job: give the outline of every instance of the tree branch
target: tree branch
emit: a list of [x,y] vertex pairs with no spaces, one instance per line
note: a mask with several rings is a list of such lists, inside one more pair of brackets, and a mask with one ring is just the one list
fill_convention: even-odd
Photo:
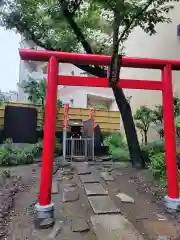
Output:
[[[24,23],[20,22],[19,25],[16,25],[17,30],[21,33],[25,33],[24,32],[25,29],[26,31],[30,37],[31,40],[38,46],[48,50],[55,51],[55,49],[54,49],[49,41],[46,41],[46,43],[42,43],[35,35],[33,31],[32,32],[26,23]],[[61,49],[57,49],[60,51],[61,51]]]
[[[17,30],[21,33],[25,32],[24,31],[25,28],[27,32],[33,42],[38,46],[43,48],[47,50],[54,51],[61,51],[61,49],[55,49],[50,42],[47,44],[41,42],[35,35],[33,31],[31,31],[27,24],[23,23],[16,25]],[[76,64],[75,66],[81,69],[82,70],[87,72],[98,77],[107,77],[107,71],[101,68],[96,66],[94,67],[87,65],[80,65]]]
[[74,15],[76,11],[79,7],[82,2],[82,0],[79,0],[79,1],[74,7],[72,14]]
[[102,77],[103,78],[107,77],[107,71],[104,69],[97,66],[91,67],[93,66],[85,65],[74,65],[82,70],[87,72],[98,77]]
[[[61,4],[64,16],[72,29],[77,38],[81,43],[83,47],[87,54],[93,54],[93,51],[90,44],[89,43],[86,39],[85,35],[83,33],[80,28],[74,20],[72,15],[68,10],[65,4],[63,4],[64,2],[64,0],[59,0],[60,4]],[[106,71],[102,68],[98,66],[96,66],[92,67],[87,65],[85,66],[79,65],[75,65],[79,68],[90,73],[90,74],[95,75],[99,77],[107,77],[107,71]]]
[[106,0],[107,2],[107,3],[111,9],[112,11],[116,12],[117,11],[112,5],[109,1],[110,0]]
[[119,41],[118,39],[118,43],[120,43],[128,30],[130,29],[135,20],[139,18],[148,8],[153,2],[155,0],[149,0],[149,1],[145,7],[134,16],[124,30],[120,36]]
[[69,11],[66,4],[66,1],[62,0],[59,0],[59,3],[61,7],[65,18],[69,24],[70,26],[73,30],[77,38],[82,44],[84,49],[85,49],[86,53],[90,54],[94,54],[93,53],[92,49],[90,45],[86,39],[86,38],[77,24],[74,20],[72,15]]

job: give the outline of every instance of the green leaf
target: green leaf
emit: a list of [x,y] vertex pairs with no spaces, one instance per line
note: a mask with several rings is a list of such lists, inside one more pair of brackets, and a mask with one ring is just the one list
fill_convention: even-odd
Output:
[[[124,41],[126,41],[130,33],[138,26],[142,28],[147,33],[151,35],[156,33],[156,25],[159,23],[170,22],[168,15],[169,11],[173,9],[174,5],[174,2],[180,2],[177,0],[172,1],[166,0],[146,0],[142,1],[138,0],[129,0],[131,1],[117,0],[67,0],[66,3],[72,17],[78,25],[95,53],[111,53],[112,49],[113,21],[114,11],[120,12],[120,50],[122,52]],[[82,43],[78,37],[74,32],[64,16],[62,9],[62,5],[65,1],[57,0],[46,1],[38,0],[33,0],[29,1],[25,0],[11,0],[13,1],[4,0],[0,7],[0,24],[7,29],[14,29],[21,34],[27,39],[33,40],[36,44],[46,49],[60,50],[70,52],[83,52]]]

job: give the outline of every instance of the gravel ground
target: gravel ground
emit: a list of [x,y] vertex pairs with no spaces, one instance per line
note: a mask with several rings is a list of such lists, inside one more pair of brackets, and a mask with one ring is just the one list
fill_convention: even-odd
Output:
[[[0,239],[12,239],[8,237],[10,230],[9,222],[13,221],[15,214],[19,214],[17,210],[16,212],[16,207],[17,207],[19,203],[23,203],[26,205],[26,209],[28,205],[27,200],[29,199],[31,203],[36,200],[35,196],[30,197],[32,196],[29,193],[33,187],[36,181],[34,180],[37,178],[34,173],[37,166],[38,165],[31,165],[27,166],[21,166],[9,168],[0,168]],[[22,209],[23,208],[23,204],[20,204]],[[28,194],[29,195],[25,198],[23,197]],[[10,172],[10,177],[9,175]]]

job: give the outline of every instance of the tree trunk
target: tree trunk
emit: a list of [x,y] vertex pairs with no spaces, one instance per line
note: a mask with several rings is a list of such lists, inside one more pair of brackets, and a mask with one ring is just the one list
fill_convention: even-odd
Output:
[[143,158],[142,153],[140,148],[136,131],[131,110],[131,108],[123,92],[123,90],[117,87],[113,87],[112,89],[121,115],[124,127],[128,145],[130,155],[132,163],[132,166],[138,168],[145,168],[145,162]]
[[142,131],[140,131],[141,137],[141,143],[143,146],[144,140],[144,136]]
[[[122,89],[120,89],[115,86],[113,89],[114,94],[120,113],[122,117],[123,122],[128,144],[130,155],[132,162],[133,167],[144,168],[145,164],[139,144],[135,127],[132,115],[131,108],[124,94]],[[61,6],[63,10],[64,16],[72,29],[77,38],[81,43],[85,51],[89,54],[93,54],[92,48],[86,39],[85,35],[82,32],[80,28],[74,20],[72,14],[70,14],[67,8],[68,7],[63,4],[63,1],[60,1],[60,6]],[[90,73],[99,77],[107,77],[107,72],[98,66],[84,66],[86,69],[86,71]],[[119,36],[115,36],[119,30],[120,29],[116,29],[116,32],[114,33],[113,40],[116,44],[115,45],[115,50],[117,50],[112,53],[117,52],[118,48],[116,47],[119,47],[117,39],[114,38]],[[114,23],[114,28],[116,28],[116,20]],[[118,22],[119,20],[119,16],[116,15],[117,19]],[[83,65],[82,67],[80,64],[79,68],[82,69]]]
[[147,131],[144,131],[144,135],[145,145],[147,145],[148,141],[147,135]]
[[[138,139],[134,122],[130,105],[124,94],[123,90],[115,86],[112,88],[117,105],[121,115],[124,127],[128,145],[130,155],[133,167],[141,168],[145,168],[145,163],[144,158],[142,154]],[[79,68],[90,73],[95,76],[100,77],[107,77],[107,73],[106,71],[102,69],[97,67],[96,69],[92,67],[79,65],[75,66]]]

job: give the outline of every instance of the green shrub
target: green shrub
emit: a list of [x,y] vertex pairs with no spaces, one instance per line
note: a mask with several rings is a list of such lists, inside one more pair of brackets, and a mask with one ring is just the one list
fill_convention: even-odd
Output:
[[152,154],[149,168],[153,175],[155,179],[159,181],[162,186],[165,186],[166,184],[166,174],[165,157],[165,153],[157,153],[153,155]]
[[151,157],[156,154],[160,153],[164,153],[164,141],[162,140],[157,140],[159,141],[155,141],[151,143],[149,143],[146,145],[141,146],[141,149],[146,162],[149,162]]
[[13,148],[13,141],[10,139],[6,139],[3,146],[1,147],[0,148],[0,165],[3,166],[13,166],[17,165],[30,164],[34,162],[34,158],[35,158],[41,154],[42,150],[42,142],[39,141],[38,143],[24,147],[20,148]]
[[111,132],[101,132],[102,137],[103,141],[104,142],[106,138],[112,134]]
[[3,146],[8,152],[12,152],[13,150],[13,140],[11,138],[7,138],[4,142],[4,146]]
[[153,153],[154,154],[159,153],[159,152],[163,153],[164,151],[164,141],[162,138],[161,140],[155,141],[151,143],[148,144],[151,149],[152,147]]
[[19,161],[20,159],[19,164],[30,164],[34,162],[34,157],[32,152],[29,152],[25,150],[24,151],[23,153],[22,151],[19,157]]
[[[42,141],[37,142],[36,144],[28,145],[24,147],[18,148],[13,148],[13,142],[11,139],[7,139],[2,147],[0,147],[0,165],[3,166],[14,166],[19,165],[30,164],[34,162],[34,159],[40,156],[41,156],[43,146],[42,145]],[[60,148],[61,144],[60,145],[59,139],[56,139],[54,153],[59,155],[61,150]]]
[[104,141],[104,145],[108,146],[109,148],[109,153],[114,161],[125,161],[129,160],[129,153],[126,141],[124,139],[120,133],[112,133],[111,135],[107,136],[106,137]]
[[42,141],[40,141],[30,147],[29,152],[33,153],[32,154],[35,158],[41,156],[43,146],[42,148]]
[[112,160],[115,161],[123,161],[121,162],[125,161],[129,161],[129,154],[127,150],[120,148],[112,148],[111,150]]
[[9,156],[9,153],[7,149],[8,148],[2,147],[0,149],[0,165],[5,165],[6,162]]
[[126,146],[126,144],[121,134],[119,133],[112,133],[112,134],[106,137],[105,137],[104,141],[104,145],[109,146],[110,149],[112,147],[117,148],[119,147],[122,148]]

